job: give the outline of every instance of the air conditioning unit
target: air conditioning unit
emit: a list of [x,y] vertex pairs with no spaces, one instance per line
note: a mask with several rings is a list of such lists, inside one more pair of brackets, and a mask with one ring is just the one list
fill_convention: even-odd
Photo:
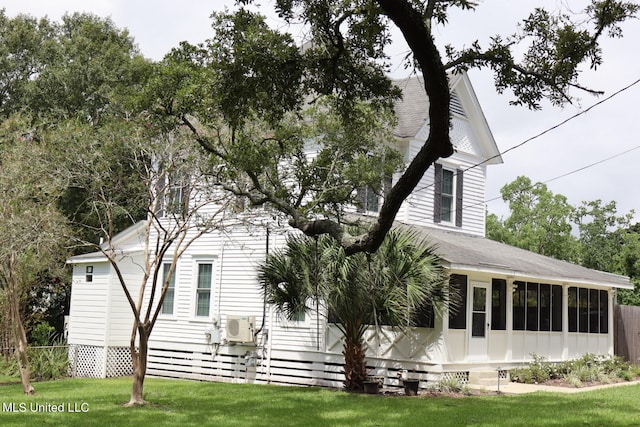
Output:
[[228,342],[241,343],[245,343],[254,342],[255,316],[227,315],[226,320],[226,339]]

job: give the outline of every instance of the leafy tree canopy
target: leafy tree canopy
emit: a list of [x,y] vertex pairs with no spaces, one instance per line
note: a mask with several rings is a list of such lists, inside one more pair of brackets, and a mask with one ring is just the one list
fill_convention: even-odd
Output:
[[502,222],[494,215],[487,220],[487,237],[496,240],[541,254],[564,260],[577,260],[577,251],[576,239],[572,234],[572,221],[575,208],[569,204],[565,196],[561,195],[554,195],[545,184],[537,183],[533,185],[528,177],[520,176],[513,182],[502,187],[501,192],[503,200],[508,203],[510,215]]
[[90,168],[99,175],[98,166],[112,170],[114,179],[103,182],[102,190],[118,196],[111,199],[121,207],[115,231],[119,231],[146,215],[146,190],[136,178],[141,171],[133,170],[123,139],[134,138],[144,133],[151,137],[148,127],[141,122],[137,105],[131,94],[140,91],[151,70],[151,63],[142,58],[128,33],[116,27],[111,20],[81,13],[67,14],[57,23],[45,18],[38,20],[23,14],[9,19],[2,9],[0,16],[0,116],[5,121],[20,117],[21,133],[42,144],[55,160],[56,167],[50,168],[50,174],[63,176],[69,187],[60,195],[58,206],[74,223],[83,225],[78,232],[84,240],[98,241],[100,217],[100,211],[92,208],[88,186],[82,186],[70,179],[79,170],[74,168]]
[[[594,68],[602,62],[599,40],[604,36],[620,37],[620,23],[635,15],[639,6],[633,2],[596,0],[578,17],[535,9],[520,27],[519,33],[508,37],[495,36],[486,48],[471,39],[467,48],[446,47],[442,53],[434,42],[434,27],[447,25],[452,8],[475,9],[475,1],[366,0],[336,1],[277,0],[275,10],[285,21],[303,23],[309,31],[309,40],[300,48],[285,30],[268,28],[262,17],[242,9],[234,13],[214,14],[214,37],[200,47],[185,44],[167,56],[157,71],[155,90],[146,93],[145,105],[155,112],[174,119],[174,125],[188,125],[198,142],[217,159],[221,184],[237,195],[246,197],[255,205],[271,205],[287,216],[291,225],[309,235],[328,233],[340,241],[348,253],[376,250],[389,230],[400,207],[435,159],[451,156],[448,72],[488,66],[494,71],[497,91],[512,90],[514,103],[537,109],[544,98],[559,105],[572,101],[572,89],[598,93],[578,83],[581,66]],[[397,25],[412,52],[417,69],[425,76],[425,89],[429,99],[429,134],[421,150],[403,171],[393,188],[387,191],[378,219],[363,235],[351,236],[344,227],[343,208],[353,203],[357,188],[366,184],[380,191],[381,170],[376,164],[385,164],[392,156],[381,150],[382,130],[393,125],[390,107],[399,94],[384,74],[387,60],[383,48],[390,43],[390,26]],[[331,117],[332,135],[313,125],[310,113]],[[311,161],[303,159],[304,141],[315,141],[321,153]],[[383,172],[398,169],[393,161]],[[365,166],[354,172],[348,164]],[[373,181],[367,171],[378,173]],[[333,143],[327,136],[341,138]],[[239,0],[241,6],[253,1]]]
[[[494,213],[487,216],[486,236],[491,239],[559,259],[570,261],[592,269],[626,275],[636,284],[640,279],[640,236],[638,224],[632,225],[633,211],[623,215],[618,214],[615,200],[604,204],[601,200],[587,201],[576,207],[569,204],[565,196],[553,194],[544,184],[538,183],[532,184],[529,178],[521,176],[501,189],[503,200],[509,204],[510,215],[506,219],[498,218]],[[640,293],[637,289],[633,291],[619,290],[620,302],[624,304],[640,305]]]

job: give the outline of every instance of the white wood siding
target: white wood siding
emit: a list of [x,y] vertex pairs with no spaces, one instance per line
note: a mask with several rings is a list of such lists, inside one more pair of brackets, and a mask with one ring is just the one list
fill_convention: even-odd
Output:
[[[121,346],[129,346],[134,317],[132,310],[123,290],[117,275],[111,273],[110,294],[109,302],[107,301],[109,313],[107,345],[116,347]],[[127,287],[133,299],[137,302],[143,271],[142,266],[144,261],[142,253],[139,252],[121,260],[118,264]]]
[[[106,262],[101,263],[79,264],[73,265],[72,282],[72,288],[70,302],[68,342],[72,344],[94,345],[98,346],[105,345],[106,341],[107,309],[108,290],[109,286],[110,265]],[[93,282],[86,282],[85,276],[87,264],[93,266]]]
[[[434,167],[429,168],[412,194],[403,204],[399,219],[403,219],[406,223],[424,226],[433,226],[449,230],[460,231],[472,234],[485,236],[485,193],[486,167],[483,165],[468,169],[477,163],[477,159],[468,155],[455,154],[449,158],[440,160],[444,168],[455,171],[460,169],[464,170],[463,177],[463,190],[462,227],[457,227],[453,224],[442,223],[438,224],[434,223]],[[422,143],[415,140],[410,143],[410,156],[414,157]]]

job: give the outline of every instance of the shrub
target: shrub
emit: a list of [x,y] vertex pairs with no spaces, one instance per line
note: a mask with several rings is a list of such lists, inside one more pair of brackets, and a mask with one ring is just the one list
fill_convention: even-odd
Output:
[[510,377],[513,382],[523,383],[527,384],[531,384],[535,383],[530,369],[525,367],[521,368],[517,368],[510,370]]
[[55,336],[56,332],[55,327],[51,326],[48,322],[44,321],[34,327],[30,334],[31,342],[31,346],[44,346],[51,345],[55,340]]
[[454,378],[443,378],[433,384],[428,384],[427,389],[429,392],[436,393],[467,393],[467,387],[461,383],[458,379]]
[[[28,356],[31,369],[31,379],[37,381],[56,379],[67,376],[69,368],[68,349],[62,340],[58,339],[50,342],[50,346],[36,348],[32,347],[28,347]],[[0,360],[0,375],[15,378],[19,378],[19,372],[15,358],[12,357],[7,360]]]
[[69,364],[67,347],[63,346],[50,346],[52,347],[36,348],[30,349],[29,354],[32,372],[31,375],[33,379],[37,381],[57,379],[68,375]]
[[528,366],[511,370],[510,374],[512,381],[524,383],[542,383],[550,379],[562,378],[575,387],[581,386],[583,382],[602,382],[607,383],[621,379],[628,381],[639,376],[639,370],[619,357],[600,356],[589,353],[578,359],[556,363],[550,363],[543,357],[532,354],[532,360]]

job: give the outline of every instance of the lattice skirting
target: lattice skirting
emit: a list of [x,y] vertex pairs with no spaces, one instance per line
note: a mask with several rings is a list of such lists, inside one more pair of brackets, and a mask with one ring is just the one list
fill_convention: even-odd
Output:
[[109,347],[107,353],[106,377],[115,377],[132,375],[133,371],[132,367],[131,352],[130,347]]
[[451,372],[443,372],[441,375],[441,379],[444,380],[456,380],[461,384],[465,385],[469,383],[469,371],[455,371]]
[[71,344],[69,347],[70,375],[76,377],[82,377],[99,378],[125,376],[132,374],[132,365],[129,347],[105,347],[85,345]]

